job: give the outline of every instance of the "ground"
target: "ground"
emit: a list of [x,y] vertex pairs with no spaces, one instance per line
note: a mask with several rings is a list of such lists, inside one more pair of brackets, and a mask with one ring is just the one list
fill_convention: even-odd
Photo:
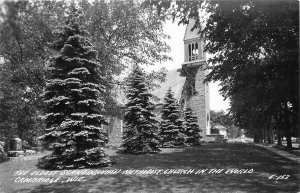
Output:
[[[300,178],[299,169],[299,164],[267,150],[265,148],[246,143],[222,143],[218,144],[206,144],[196,147],[191,147],[180,149],[164,149],[160,154],[154,155],[130,155],[118,154],[115,149],[107,151],[116,162],[113,166],[101,169],[104,170],[121,169],[120,173],[113,175],[106,175],[84,176],[84,182],[64,182],[69,176],[63,176],[58,183],[16,183],[14,173],[18,170],[29,170],[28,174],[20,177],[46,177],[44,176],[29,175],[34,171],[42,171],[36,168],[37,159],[32,159],[22,162],[8,162],[0,164],[0,183],[1,187],[0,192],[8,193],[13,192],[31,192],[35,193],[42,192],[60,193],[91,192],[149,192],[153,193],[160,192],[185,192],[189,193],[198,192],[267,192],[299,192],[299,188],[298,183]],[[121,173],[129,169],[137,170],[154,169],[162,169],[161,175],[126,175]],[[192,173],[188,174],[166,174],[171,171],[166,169],[191,169]],[[250,173],[236,174],[225,173],[230,168],[245,169]],[[225,169],[218,173],[208,173],[212,169]],[[195,174],[199,169],[209,169],[203,174]],[[280,179],[276,180],[280,175],[288,179]],[[51,177],[59,177],[58,173]]]

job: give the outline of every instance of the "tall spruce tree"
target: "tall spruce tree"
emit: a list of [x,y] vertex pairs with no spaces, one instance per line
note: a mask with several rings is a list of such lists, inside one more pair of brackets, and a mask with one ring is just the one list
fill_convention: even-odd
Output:
[[40,165],[42,167],[47,167],[59,169],[75,168],[98,167],[110,165],[110,160],[101,147],[105,143],[106,137],[101,125],[106,123],[103,114],[104,103],[101,95],[104,91],[102,84],[104,77],[101,77],[99,70],[100,65],[97,59],[98,52],[93,47],[88,38],[88,32],[82,29],[80,22],[80,17],[74,6],[70,11],[70,15],[66,25],[56,31],[56,40],[53,44],[53,49],[58,52],[49,61],[49,76],[44,94],[46,106],[46,113],[45,117],[46,123],[46,134],[41,137],[50,147],[53,151],[51,155],[44,158]]
[[124,116],[125,126],[126,130],[123,135],[123,142],[122,147],[124,148],[124,152],[134,154],[139,154],[156,153],[160,151],[158,147],[160,139],[158,135],[158,122],[155,118],[155,114],[153,113],[154,107],[150,100],[152,95],[148,90],[148,85],[145,78],[145,74],[141,68],[137,65],[134,65],[133,69],[127,80],[128,84],[128,87],[126,96],[128,101],[125,106],[126,112]]
[[164,99],[164,103],[162,107],[162,113],[161,117],[162,119],[160,131],[160,136],[162,137],[161,144],[162,147],[172,147],[185,146],[185,140],[186,136],[183,132],[183,122],[180,118],[180,110],[177,102],[172,92],[171,88],[169,88]]
[[186,143],[190,144],[191,145],[199,145],[201,137],[200,132],[201,131],[199,126],[197,122],[197,115],[196,117],[193,111],[190,107],[186,107],[184,111],[184,121],[185,133],[187,137]]

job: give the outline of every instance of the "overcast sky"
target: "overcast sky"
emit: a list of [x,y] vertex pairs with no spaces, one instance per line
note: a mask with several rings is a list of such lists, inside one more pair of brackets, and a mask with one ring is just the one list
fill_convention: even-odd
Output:
[[[186,26],[180,25],[179,27],[177,23],[167,22],[166,26],[165,24],[164,30],[165,34],[170,35],[171,39],[166,41],[169,45],[171,47],[171,51],[170,55],[173,59],[173,61],[169,61],[165,63],[158,64],[154,67],[151,68],[155,69],[158,69],[162,67],[164,67],[168,69],[168,70],[177,69],[181,68],[181,64],[183,63],[184,59],[184,46],[183,41],[185,29]],[[211,83],[209,84],[210,98],[210,109],[213,110],[218,111],[223,110],[225,111],[229,108],[229,104],[228,100],[224,101],[224,98],[220,95],[218,91],[221,88],[217,85],[220,83],[215,82],[217,83]],[[209,57],[209,55],[206,56]]]

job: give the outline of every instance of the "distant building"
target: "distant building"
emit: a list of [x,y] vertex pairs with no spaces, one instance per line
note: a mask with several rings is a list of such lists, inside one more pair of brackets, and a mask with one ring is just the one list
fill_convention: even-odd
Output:
[[214,134],[216,134],[223,135],[225,139],[226,138],[230,137],[228,135],[228,129],[225,127],[219,124],[215,125],[214,125],[212,129],[215,131],[211,133]]

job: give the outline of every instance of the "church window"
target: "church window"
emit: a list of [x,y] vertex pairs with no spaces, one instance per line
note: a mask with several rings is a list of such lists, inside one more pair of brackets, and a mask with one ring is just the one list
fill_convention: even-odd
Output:
[[192,50],[193,48],[192,53],[194,56],[195,52],[194,44],[192,44]]
[[210,116],[208,112],[207,115],[207,124],[210,120]]
[[197,61],[198,57],[198,53],[199,55],[198,48],[198,43],[196,41],[195,48],[195,58]]
[[188,50],[188,61],[192,61],[200,59],[199,58],[199,45],[197,41],[196,43],[192,43],[188,44],[187,48]]
[[192,60],[193,60],[197,59],[195,58],[196,52],[195,44],[193,42],[192,47]]
[[195,85],[195,79],[191,77],[190,76],[187,80],[187,92],[189,96],[196,94]]
[[195,60],[195,50],[194,43],[192,43],[192,61]]
[[189,43],[188,48],[188,54],[189,52],[188,56],[190,62],[191,60],[191,45]]

